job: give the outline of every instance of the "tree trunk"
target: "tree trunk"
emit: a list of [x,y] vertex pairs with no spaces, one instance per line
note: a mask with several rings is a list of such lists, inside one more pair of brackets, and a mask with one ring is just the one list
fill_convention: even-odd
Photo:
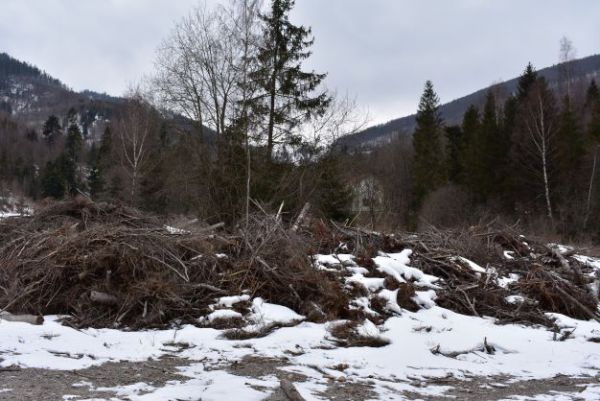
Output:
[[546,131],[545,117],[543,101],[541,96],[538,96],[539,101],[540,115],[540,135],[542,163],[544,186],[545,197],[548,217],[553,221],[553,213],[550,195],[550,190],[548,172],[548,159],[547,161],[548,153],[548,148],[547,143],[549,140],[549,132]]
[[274,128],[275,106],[275,84],[273,79],[272,86],[270,96],[270,108],[269,113],[268,134],[267,151],[269,160],[272,159],[273,154],[274,142]]
[[594,150],[594,154],[592,170],[589,184],[587,202],[586,210],[586,214],[584,222],[584,228],[587,228],[587,225],[591,211],[591,207],[593,190],[593,186],[596,173],[597,160],[598,156],[598,149],[600,146],[596,146],[596,149]]
[[545,150],[545,148],[542,156],[543,168],[543,175],[545,190],[545,195],[547,210],[548,217],[552,220],[553,220],[553,213],[551,201],[550,197],[550,193],[548,173],[547,164],[547,159]]

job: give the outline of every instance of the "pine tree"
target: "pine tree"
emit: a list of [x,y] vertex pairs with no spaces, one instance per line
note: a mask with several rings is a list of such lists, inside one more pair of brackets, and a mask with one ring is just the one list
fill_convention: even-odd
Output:
[[464,143],[463,132],[460,126],[450,126],[445,128],[447,155],[446,167],[448,174],[448,181],[455,183],[461,183],[462,177],[463,175],[462,156],[464,152]]
[[519,197],[524,200],[529,199],[532,205],[540,199],[544,200],[546,214],[551,221],[554,217],[554,200],[556,156],[557,115],[554,95],[544,78],[540,77],[527,91],[527,97],[519,102],[517,124],[512,141],[513,145],[512,152],[513,163],[521,169],[518,173],[518,185],[521,191]]
[[420,101],[416,118],[416,127],[413,138],[413,145],[415,153],[414,160],[414,184],[415,208],[419,207],[427,194],[439,187],[444,183],[446,175],[444,164],[444,158],[442,149],[441,138],[443,123],[439,110],[439,98],[435,92],[431,81],[427,81],[425,85],[425,89]]
[[567,194],[572,195],[577,189],[578,182],[577,177],[580,177],[580,172],[581,164],[585,150],[583,133],[579,125],[579,119],[570,98],[567,94],[563,100],[562,110],[559,116],[559,128],[557,132],[557,164],[558,172],[563,190]]
[[595,80],[592,80],[589,87],[587,92],[586,107],[589,112],[589,116],[588,135],[591,143],[593,144],[600,145],[600,92],[596,84]]
[[486,95],[486,99],[483,111],[481,132],[482,134],[482,163],[483,167],[482,176],[482,195],[486,200],[494,193],[498,193],[501,182],[503,172],[503,166],[506,162],[508,151],[506,144],[501,135],[499,127],[496,105],[496,98],[490,90]]
[[[587,94],[586,108],[589,115],[589,120],[587,128],[587,136],[589,145],[591,149],[592,165],[588,185],[586,207],[586,216],[584,225],[586,227],[594,208],[598,206],[598,202],[594,200],[594,194],[597,190],[597,186],[596,181],[600,163],[600,93],[594,79],[592,80],[588,89]],[[600,229],[598,235],[600,240]]]
[[313,94],[326,75],[302,71],[302,64],[312,53],[308,50],[315,40],[311,36],[311,28],[293,25],[289,19],[289,15],[294,6],[295,0],[272,0],[270,14],[261,16],[264,23],[263,42],[257,58],[259,67],[251,76],[260,89],[262,93],[252,101],[255,111],[267,116],[267,157],[272,157],[274,147],[284,136],[286,144],[299,140],[289,135],[293,129],[311,116],[323,114],[331,101],[326,92]]
[[595,79],[592,79],[588,88],[586,98],[586,104],[591,104],[597,100],[600,99],[600,92],[596,83]]
[[66,138],[65,143],[65,149],[66,155],[70,158],[75,162],[80,161],[80,157],[83,146],[83,139],[79,127],[75,124],[71,124],[68,129]]
[[83,146],[83,139],[78,125],[72,121],[69,126],[65,143],[65,147],[61,162],[68,192],[73,195],[77,193],[78,189],[81,189],[82,185],[81,181],[78,176],[78,164],[80,160],[80,157]]
[[104,131],[101,140],[100,145],[97,149],[94,145],[90,151],[90,170],[87,179],[91,197],[95,199],[99,198],[106,190],[106,173],[110,167],[111,159],[112,137],[110,127],[107,126]]
[[75,109],[74,108],[70,108],[67,113],[67,121],[66,125],[69,126],[76,125],[77,123],[77,113]]
[[41,174],[40,180],[41,190],[41,195],[44,197],[51,197],[57,199],[61,199],[64,197],[66,190],[66,184],[62,173],[62,169],[59,162],[55,161],[49,161],[44,168]]
[[517,86],[517,90],[516,97],[518,101],[522,101],[526,99],[529,90],[536,82],[538,78],[538,75],[531,63],[528,63],[523,73],[520,77]]
[[352,196],[352,191],[344,181],[342,174],[339,157],[331,152],[320,160],[317,168],[320,173],[317,186],[317,198],[316,202],[320,210],[324,213],[325,217],[338,221],[342,221],[350,217],[349,212]]
[[59,120],[55,115],[51,115],[46,121],[43,126],[42,134],[47,143],[50,147],[54,145],[57,139],[61,134],[62,129]]
[[480,114],[476,106],[472,105],[467,110],[463,116],[462,129],[464,137],[464,145],[462,157],[463,171],[464,176],[463,180],[467,187],[473,194],[477,195],[481,194],[481,177],[484,166],[482,164],[482,152],[483,146],[482,142]]

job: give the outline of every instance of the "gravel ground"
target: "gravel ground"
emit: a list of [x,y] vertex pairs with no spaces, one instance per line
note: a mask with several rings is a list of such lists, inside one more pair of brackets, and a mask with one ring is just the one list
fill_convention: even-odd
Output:
[[[120,363],[108,363],[101,366],[78,371],[63,371],[36,369],[26,369],[11,371],[0,371],[0,388],[12,390],[0,393],[0,400],[13,401],[47,401],[64,400],[63,396],[70,395],[72,400],[88,398],[109,399],[116,395],[112,392],[93,390],[98,388],[128,385],[143,382],[159,388],[171,380],[187,381],[187,378],[179,374],[178,367],[190,365],[190,361],[176,357],[169,357],[158,360],[139,363],[124,362]],[[589,385],[600,385],[600,377],[573,378],[562,376],[547,380],[535,380],[512,382],[509,377],[470,377],[465,380],[450,376],[445,378],[410,382],[414,387],[443,386],[453,387],[446,394],[454,399],[466,401],[498,400],[509,399],[513,396],[556,395],[555,392],[566,393],[579,393]],[[287,380],[293,383],[301,383],[308,379],[304,376],[279,369],[289,365],[285,359],[270,359],[251,357],[230,365],[217,367],[232,374],[247,377],[260,377],[272,375],[281,380]],[[369,384],[329,380],[326,391],[318,395],[324,399],[336,401],[356,400],[361,401],[377,399],[377,394]],[[453,399],[446,397],[429,397],[415,392],[398,394],[390,399],[425,400],[425,401]],[[284,392],[280,388],[265,400],[269,401],[289,401]],[[196,400],[202,400],[201,393]],[[573,396],[572,400],[582,399]]]

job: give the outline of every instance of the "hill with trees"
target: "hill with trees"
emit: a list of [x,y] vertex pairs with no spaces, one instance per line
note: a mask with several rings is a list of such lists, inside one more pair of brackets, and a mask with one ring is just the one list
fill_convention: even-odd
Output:
[[[416,114],[392,120],[383,124],[371,127],[343,138],[339,141],[340,145],[350,148],[369,147],[381,143],[389,142],[396,135],[411,134],[416,126]],[[447,124],[452,125],[461,122],[463,115],[471,105],[482,106],[486,100],[486,95],[490,90],[496,93],[500,101],[505,99],[517,89],[518,77],[493,85],[447,103],[440,105],[440,112]],[[572,75],[571,79],[580,85],[584,85],[594,78],[600,83],[600,54],[567,62]],[[538,70],[539,75],[545,78],[550,87],[557,87],[564,65],[555,65]]]

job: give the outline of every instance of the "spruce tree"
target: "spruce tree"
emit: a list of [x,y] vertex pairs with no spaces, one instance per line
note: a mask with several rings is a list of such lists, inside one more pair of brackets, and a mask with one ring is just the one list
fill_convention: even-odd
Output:
[[425,88],[419,104],[416,119],[416,126],[413,138],[413,145],[415,153],[414,158],[414,181],[415,209],[419,207],[427,194],[439,187],[445,182],[446,173],[445,170],[441,139],[443,123],[439,110],[439,99],[434,90],[432,82],[428,80],[425,85]]
[[349,211],[352,198],[352,191],[343,178],[339,155],[332,152],[330,152],[319,161],[317,168],[320,173],[318,178],[316,199],[316,203],[320,211],[322,211],[326,218],[338,221],[342,221],[350,217]]
[[518,174],[515,174],[515,183],[519,200],[528,203],[531,208],[537,203],[544,204],[545,213],[551,221],[554,217],[554,203],[556,184],[556,162],[558,119],[555,97],[544,77],[539,77],[535,83],[528,89],[526,98],[520,101],[518,105],[517,122],[512,140],[512,148],[511,153],[513,165],[518,168]]
[[51,115],[46,121],[43,126],[42,134],[46,142],[50,147],[54,145],[57,139],[61,134],[62,129],[59,120],[55,115]]
[[90,152],[90,170],[87,178],[90,194],[93,199],[99,198],[106,190],[106,173],[110,167],[111,161],[112,133],[110,129],[107,125],[103,133],[99,147],[93,146]]
[[88,164],[89,168],[87,178],[87,185],[89,189],[89,194],[92,199],[97,199],[99,195],[103,192],[105,184],[98,164],[99,159],[98,155],[100,150],[93,143],[88,154],[89,159]]
[[326,92],[314,93],[327,74],[302,71],[302,64],[312,53],[308,50],[314,42],[310,28],[295,25],[290,22],[289,15],[294,6],[295,0],[272,0],[270,14],[261,16],[264,23],[264,31],[259,53],[257,57],[259,67],[250,75],[260,89],[260,94],[252,100],[255,112],[266,115],[267,133],[267,154],[271,159],[275,143],[291,143],[299,139],[291,136],[292,129],[311,116],[323,114],[330,102],[330,98]]
[[[586,214],[584,226],[586,226],[595,209],[600,209],[600,204],[596,199],[595,194],[598,190],[597,178],[600,167],[600,93],[593,79],[587,93],[587,97],[586,108],[589,115],[589,120],[587,128],[587,135],[589,147],[591,151],[591,170],[589,174],[587,189]],[[598,231],[598,239],[600,242],[600,228]],[[597,214],[600,215],[600,210]]]
[[40,179],[41,193],[42,197],[51,197],[57,199],[61,199],[64,197],[66,190],[66,184],[60,162],[56,161],[49,161],[42,171]]
[[60,160],[62,165],[63,173],[67,186],[68,192],[73,195],[77,193],[78,189],[81,189],[82,184],[78,176],[78,164],[80,160],[80,157],[83,146],[83,139],[79,128],[76,123],[72,122],[69,126],[66,139],[64,152]]
[[464,139],[464,146],[462,155],[463,173],[464,177],[463,180],[465,184],[473,194],[478,195],[482,193],[480,188],[482,171],[484,167],[482,164],[482,152],[483,146],[482,142],[480,114],[476,106],[472,105],[467,109],[463,117],[462,128]]
[[450,126],[445,128],[447,155],[446,167],[448,174],[448,181],[455,183],[461,183],[463,174],[462,161],[462,156],[464,152],[464,143],[463,132],[460,126]]
[[538,75],[531,63],[528,63],[523,73],[518,80],[516,97],[518,101],[523,101],[526,99],[528,92],[538,79]]
[[600,99],[600,92],[596,83],[595,79],[592,79],[588,88],[586,98],[586,104],[590,104],[597,100],[598,99]]
[[577,113],[572,104],[570,97],[566,95],[563,100],[562,109],[559,116],[559,128],[557,132],[557,164],[559,176],[561,177],[561,186],[566,187],[568,193],[572,193],[576,188],[575,186],[577,179],[575,178],[580,176],[579,171],[585,150],[583,133],[579,125],[579,119]]
[[75,124],[71,124],[68,129],[66,138],[65,143],[65,149],[66,155],[70,158],[75,162],[80,161],[80,157],[83,146],[83,139],[79,127]]
[[490,90],[486,95],[486,99],[483,111],[481,131],[482,137],[482,160],[483,170],[481,175],[482,183],[482,195],[486,201],[493,193],[499,193],[502,177],[504,173],[503,165],[506,163],[506,159],[508,155],[508,147],[506,142],[502,136],[500,131],[496,107],[496,98]]
[[592,80],[589,87],[587,92],[586,107],[589,115],[588,134],[589,139],[592,145],[600,145],[600,92],[596,84],[595,80]]

